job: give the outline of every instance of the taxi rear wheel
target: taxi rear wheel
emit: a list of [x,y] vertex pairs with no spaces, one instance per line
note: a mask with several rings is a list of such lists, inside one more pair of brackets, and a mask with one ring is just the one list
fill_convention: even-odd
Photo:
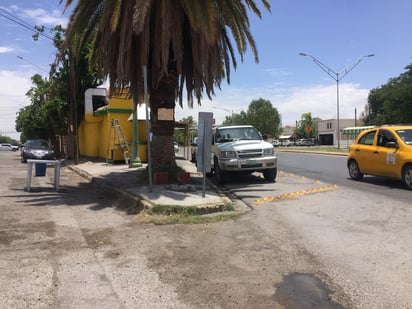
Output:
[[350,177],[355,180],[360,180],[363,178],[363,174],[362,174],[356,161],[355,160],[351,160],[348,164],[348,168]]
[[402,174],[402,178],[405,185],[409,190],[412,190],[412,164],[407,164],[409,165],[404,166]]

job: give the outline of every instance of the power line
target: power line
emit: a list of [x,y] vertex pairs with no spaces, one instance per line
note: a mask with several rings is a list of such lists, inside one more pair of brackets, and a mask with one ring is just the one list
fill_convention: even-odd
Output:
[[1,16],[23,27],[44,37],[52,41],[53,41],[53,38],[39,31],[35,28],[27,23],[14,16],[10,13],[4,9],[0,8],[0,10],[4,12],[10,16],[8,16],[2,13],[0,13],[0,17]]

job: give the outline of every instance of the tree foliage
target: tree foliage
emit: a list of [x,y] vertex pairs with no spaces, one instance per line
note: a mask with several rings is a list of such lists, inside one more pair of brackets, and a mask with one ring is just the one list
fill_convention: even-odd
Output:
[[247,124],[252,125],[258,129],[261,133],[276,137],[279,136],[281,128],[280,127],[280,115],[277,109],[273,107],[270,101],[261,98],[257,100],[254,100],[250,103],[246,112],[242,111],[238,114],[234,113],[233,115],[227,116],[223,124],[226,125],[238,125]]
[[303,138],[313,138],[317,136],[317,131],[316,133],[317,126],[317,122],[321,119],[317,118],[312,118],[312,114],[309,112],[301,114],[301,120],[297,122],[296,131],[295,131],[297,140],[298,139]]
[[[49,80],[39,74],[35,74],[31,79],[33,85],[26,94],[30,100],[31,104],[19,110],[16,120],[16,130],[21,133],[21,138],[23,142],[27,139],[40,138],[48,140],[55,141],[57,135],[66,135],[68,131],[69,121],[69,103],[68,99],[71,95],[69,91],[69,80],[70,66],[68,54],[68,50],[63,45],[65,30],[59,25],[50,30],[53,35],[52,39],[56,50],[56,61],[51,65],[49,75]],[[103,81],[96,78],[96,74],[88,71],[87,48],[81,55],[81,57],[74,67],[77,78],[76,92],[76,100],[78,115],[77,120],[77,124],[79,124],[84,114],[84,93],[86,89],[95,87]],[[44,27],[36,26],[38,33],[33,36],[35,40],[45,31]]]
[[8,136],[4,136],[0,134],[0,143],[6,143],[14,145],[19,145],[19,142],[13,139]]
[[188,126],[192,128],[197,126],[197,123],[193,116],[190,116],[182,118],[182,120],[180,120],[180,123],[184,123],[189,125]]
[[187,142],[189,142],[194,139],[193,138],[197,136],[197,123],[193,116],[183,117],[179,122],[180,123],[187,124],[189,130],[188,135],[189,133],[189,136],[185,136],[185,130],[181,129],[175,131],[174,137],[177,142],[181,145],[185,144],[185,138],[188,138]]
[[395,78],[391,78],[385,85],[371,90],[368,96],[368,102],[363,113],[361,115],[366,125],[376,125],[402,123],[412,123],[412,64],[405,67],[406,72]]
[[48,97],[50,86],[50,82],[45,78],[38,74],[36,74],[31,78],[33,86],[25,95],[29,97],[31,104],[21,109],[20,110],[16,118],[16,131],[22,133],[21,138],[23,142],[27,139],[40,138],[48,140],[52,138],[56,132],[52,131],[53,124],[50,118],[51,114],[45,113],[49,110],[45,107],[48,102]]

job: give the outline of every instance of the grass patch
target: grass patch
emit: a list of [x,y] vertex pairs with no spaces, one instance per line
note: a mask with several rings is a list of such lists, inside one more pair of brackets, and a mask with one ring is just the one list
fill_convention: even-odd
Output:
[[168,205],[156,205],[147,211],[151,214],[162,215],[176,215],[189,216],[202,215],[216,212],[229,211],[234,211],[234,207],[230,202],[225,204],[212,205],[203,207],[188,206]]
[[138,220],[143,223],[150,223],[158,225],[184,224],[196,224],[226,221],[233,219],[239,216],[242,213],[236,212],[229,212],[225,213],[221,213],[210,215],[195,215],[191,216],[183,215],[145,215],[141,214],[137,216]]
[[136,216],[137,220],[143,223],[152,223],[157,225],[178,224],[196,224],[203,223],[224,221],[232,219],[240,215],[240,213],[235,211],[235,209],[232,203],[227,203],[222,205],[211,205],[204,207],[165,205],[157,205],[143,212]]

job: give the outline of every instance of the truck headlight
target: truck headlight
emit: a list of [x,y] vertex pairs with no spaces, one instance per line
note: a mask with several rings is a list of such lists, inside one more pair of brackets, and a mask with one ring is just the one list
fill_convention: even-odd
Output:
[[221,153],[220,153],[222,158],[235,158],[236,156],[236,152],[234,151],[221,151]]
[[274,155],[274,149],[273,147],[271,148],[265,148],[263,153],[265,154],[263,155]]

